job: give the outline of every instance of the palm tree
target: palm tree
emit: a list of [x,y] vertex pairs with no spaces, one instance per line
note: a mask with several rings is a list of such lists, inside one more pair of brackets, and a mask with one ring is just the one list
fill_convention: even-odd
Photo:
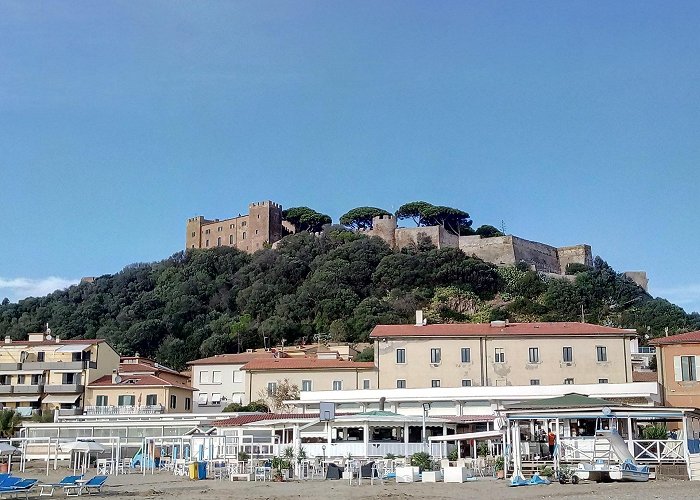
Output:
[[20,414],[12,410],[6,409],[1,411],[0,412],[0,437],[6,438],[10,438],[14,436],[16,428],[19,426],[21,419]]

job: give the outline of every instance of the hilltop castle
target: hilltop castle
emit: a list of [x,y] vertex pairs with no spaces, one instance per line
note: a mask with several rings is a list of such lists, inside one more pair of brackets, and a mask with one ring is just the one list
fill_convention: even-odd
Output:
[[[591,247],[585,244],[562,247],[556,247],[510,235],[484,238],[478,235],[458,236],[451,233],[442,226],[403,228],[398,227],[396,218],[390,214],[373,218],[373,228],[361,231],[368,236],[377,236],[395,249],[400,249],[417,243],[419,235],[427,236],[437,248],[459,248],[465,253],[500,266],[513,265],[524,262],[540,272],[564,275],[568,264],[577,263],[592,267],[593,263]],[[233,247],[251,253],[263,248],[267,244],[273,244],[286,235],[294,233],[294,227],[282,219],[282,206],[270,201],[249,204],[249,214],[221,220],[208,220],[201,216],[187,219],[186,248],[211,248],[221,246]],[[630,272],[625,274],[645,290],[649,287],[645,272]]]

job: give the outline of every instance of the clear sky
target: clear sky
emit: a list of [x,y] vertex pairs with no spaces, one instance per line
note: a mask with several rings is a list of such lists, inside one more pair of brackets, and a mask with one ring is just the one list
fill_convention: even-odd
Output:
[[476,224],[505,225],[508,233],[556,245],[588,243],[617,270],[647,270],[653,292],[690,310],[700,310],[700,233],[697,159],[700,155],[700,2],[587,1],[248,1],[0,1],[0,297],[19,298],[48,291],[83,277],[116,272],[129,263],[160,260],[184,248],[186,218],[196,214],[219,219],[247,211],[248,202],[269,199],[288,206],[306,205],[337,217],[354,206],[375,205],[389,210],[418,199],[468,210]]

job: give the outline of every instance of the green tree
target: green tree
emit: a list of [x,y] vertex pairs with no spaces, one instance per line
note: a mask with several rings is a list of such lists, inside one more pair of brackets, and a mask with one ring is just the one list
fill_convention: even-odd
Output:
[[374,348],[370,346],[364,349],[354,357],[354,361],[359,362],[374,362]]
[[21,416],[13,410],[8,409],[0,410],[0,436],[4,438],[9,438],[13,437],[15,433],[17,428],[20,424],[21,420]]
[[330,216],[318,212],[308,207],[303,206],[301,207],[293,207],[283,211],[282,214],[283,219],[291,223],[295,228],[296,232],[320,232],[323,228],[324,225],[331,224],[332,220]]
[[407,203],[399,207],[395,214],[396,218],[400,220],[408,219],[412,219],[417,226],[424,226],[429,225],[427,220],[426,211],[435,207],[431,204],[424,201],[416,201]]
[[390,215],[390,213],[383,209],[375,207],[367,207],[358,207],[349,211],[340,217],[340,223],[345,226],[354,229],[371,229],[373,226],[372,218],[385,215]]
[[456,235],[473,234],[473,230],[471,228],[472,222],[468,213],[464,211],[455,208],[443,206],[433,206],[426,209],[424,213],[424,217],[427,225],[441,225],[448,231]]
[[475,230],[475,234],[479,235],[483,238],[488,238],[492,237],[505,236],[502,232],[495,227],[490,225],[483,225]]

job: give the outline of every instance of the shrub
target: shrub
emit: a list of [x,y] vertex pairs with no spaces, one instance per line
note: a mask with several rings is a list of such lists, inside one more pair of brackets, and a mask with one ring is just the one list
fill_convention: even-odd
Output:
[[495,461],[494,466],[496,471],[504,470],[505,460],[504,462],[504,458],[501,454],[495,458]]
[[477,456],[486,456],[488,453],[488,446],[486,442],[482,442],[478,444],[477,449]]
[[420,471],[428,470],[432,470],[432,462],[431,458],[429,454],[425,452],[419,452],[412,455],[410,461],[412,466],[416,466],[420,468]]
[[655,424],[646,427],[643,429],[642,434],[643,438],[649,440],[664,440],[668,438],[668,432],[667,428],[663,425],[659,424]]
[[239,451],[237,456],[238,460],[244,462],[248,461],[250,457],[248,453],[244,451]]
[[542,466],[540,469],[540,475],[546,477],[551,477],[553,474],[554,473],[552,468],[548,466]]
[[459,448],[455,447],[448,453],[448,459],[451,461],[456,461],[458,458],[458,449]]
[[397,457],[395,455],[391,453],[387,453],[384,458],[390,460],[396,459],[395,458]]

